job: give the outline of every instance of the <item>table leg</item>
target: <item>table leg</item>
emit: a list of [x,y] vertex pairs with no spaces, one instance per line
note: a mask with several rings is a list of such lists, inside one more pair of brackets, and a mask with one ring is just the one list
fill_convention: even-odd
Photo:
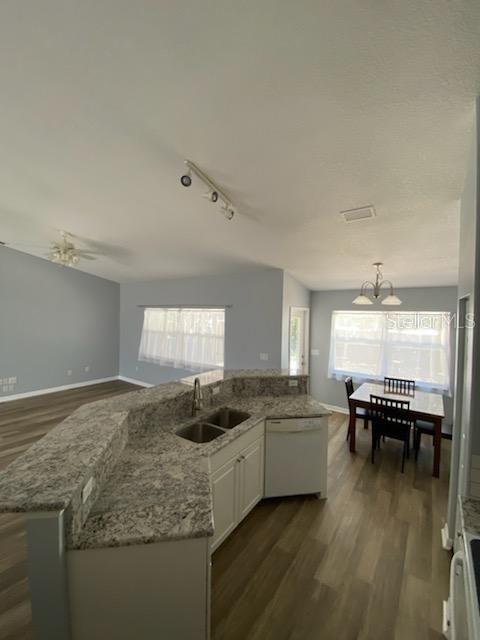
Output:
[[349,440],[350,444],[350,451],[355,453],[356,449],[356,407],[352,400],[351,402],[350,414],[349,421],[349,430],[350,436]]
[[433,474],[433,478],[434,477],[438,478],[440,473],[440,467],[441,445],[441,431],[442,419],[437,417],[434,421],[435,428],[433,441],[434,447]]

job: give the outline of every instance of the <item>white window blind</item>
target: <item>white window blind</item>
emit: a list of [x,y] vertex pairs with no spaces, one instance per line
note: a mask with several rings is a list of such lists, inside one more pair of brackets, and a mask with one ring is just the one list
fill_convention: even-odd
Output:
[[388,312],[334,311],[332,316],[329,366],[328,371],[329,377],[340,379],[350,376],[358,381],[371,380],[382,380],[386,376],[410,379],[415,380],[418,387],[431,390],[450,391],[450,312]]
[[139,360],[179,368],[185,368],[194,370],[209,367],[216,368],[224,366],[224,347],[225,309],[185,308],[145,308],[144,313],[144,319],[138,357]]

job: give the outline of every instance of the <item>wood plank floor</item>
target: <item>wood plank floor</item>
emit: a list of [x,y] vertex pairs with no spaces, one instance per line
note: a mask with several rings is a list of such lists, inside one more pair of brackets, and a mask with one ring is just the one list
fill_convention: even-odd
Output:
[[449,555],[441,549],[440,531],[447,508],[449,443],[443,443],[441,479],[432,479],[432,441],[424,437],[418,462],[407,461],[404,475],[400,473],[401,443],[387,440],[373,466],[369,461],[370,431],[358,428],[357,454],[351,454],[345,441],[347,424],[346,415],[334,414],[329,421],[329,498],[324,502],[312,497],[264,500],[213,555],[212,627],[214,640],[437,640],[441,638],[441,605],[448,592]]
[[[330,420],[329,479],[329,499],[323,502],[311,497],[262,501],[213,556],[212,640],[393,640],[440,639],[441,602],[448,592],[449,555],[441,549],[440,532],[447,505],[449,443],[443,443],[441,480],[431,478],[432,448],[428,438],[424,438],[418,463],[407,461],[405,474],[400,473],[400,443],[386,442],[374,466],[369,463],[369,432],[358,428],[358,454],[351,455],[345,442],[346,416],[335,413]],[[4,466],[82,403],[130,390],[134,386],[118,381],[0,405],[0,465]],[[3,515],[0,519],[0,640],[32,640],[23,517]]]

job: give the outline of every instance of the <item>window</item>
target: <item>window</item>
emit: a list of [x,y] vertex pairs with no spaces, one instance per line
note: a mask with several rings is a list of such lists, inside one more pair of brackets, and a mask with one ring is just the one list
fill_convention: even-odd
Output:
[[177,368],[200,369],[224,367],[224,343],[225,309],[185,308],[145,308],[143,326],[138,356],[139,360]]
[[414,379],[420,388],[443,391],[450,391],[450,313],[436,312],[376,312],[334,311],[332,317],[329,368],[329,377],[340,379],[350,376],[359,381],[366,380],[382,380],[386,376]]

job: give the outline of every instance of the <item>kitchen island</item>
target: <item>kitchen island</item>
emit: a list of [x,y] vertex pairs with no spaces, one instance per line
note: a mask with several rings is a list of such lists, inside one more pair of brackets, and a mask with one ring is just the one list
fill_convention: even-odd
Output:
[[[193,379],[186,380],[84,405],[0,474],[0,510],[27,512],[30,569],[34,623],[38,638],[132,637],[132,628],[139,637],[208,638],[209,567],[212,537],[215,533],[211,461],[232,447],[246,447],[262,438],[265,418],[324,417],[329,413],[307,394],[308,377],[287,375],[283,371],[212,372],[203,376],[204,409],[193,419],[191,415]],[[215,408],[227,406],[247,412],[250,417],[209,443],[197,444],[178,436],[176,431],[211,414]],[[251,499],[241,517],[256,503]],[[190,615],[182,614],[186,605]]]

